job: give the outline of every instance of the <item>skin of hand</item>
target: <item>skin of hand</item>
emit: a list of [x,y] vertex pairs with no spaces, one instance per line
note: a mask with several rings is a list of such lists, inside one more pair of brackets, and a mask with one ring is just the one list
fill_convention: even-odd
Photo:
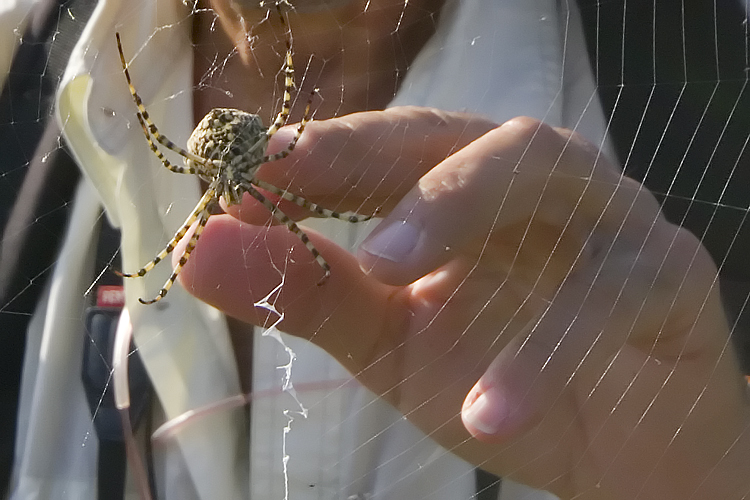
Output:
[[[524,117],[499,125],[475,116],[409,107],[361,113],[311,123],[290,157],[261,167],[259,177],[332,209],[370,213],[379,208],[383,220],[361,246],[357,258],[311,230],[310,239],[330,263],[333,272],[324,286],[315,286],[322,272],[302,243],[283,226],[269,225],[269,213],[249,197],[229,214],[213,216],[179,280],[191,293],[237,318],[263,327],[279,318],[257,303],[283,282],[271,301],[284,316],[279,328],[323,347],[366,385],[450,451],[487,470],[572,499],[740,499],[750,491],[746,472],[750,451],[746,387],[730,345],[713,262],[695,236],[665,220],[652,194],[624,175],[580,136]],[[273,138],[268,152],[283,148],[294,132],[287,126]],[[283,200],[279,206],[295,219],[305,217],[304,210]]]

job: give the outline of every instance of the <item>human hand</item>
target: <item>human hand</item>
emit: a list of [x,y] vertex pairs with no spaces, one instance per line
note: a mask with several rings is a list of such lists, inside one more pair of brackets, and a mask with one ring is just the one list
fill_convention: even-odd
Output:
[[[379,207],[385,219],[361,247],[358,259],[312,231],[309,238],[331,264],[332,274],[325,286],[316,286],[321,271],[300,241],[284,227],[242,224],[236,218],[258,224],[268,222],[268,214],[251,199],[228,215],[211,217],[195,253],[179,277],[188,290],[235,317],[261,326],[278,319],[256,303],[284,281],[272,303],[285,315],[280,329],[321,345],[364,383],[445,447],[487,470],[551,491],[564,498],[741,498],[749,489],[744,471],[750,445],[743,432],[748,422],[744,384],[731,351],[713,262],[695,237],[664,219],[654,198],[637,183],[621,176],[619,171],[579,136],[527,119],[515,119],[500,127],[472,116],[414,108],[396,108],[388,111],[357,114],[310,124],[290,158],[262,166],[260,177],[328,207],[369,213]],[[302,209],[283,202],[281,207],[294,218],[303,217]],[[271,147],[281,149],[288,140],[280,131]]]

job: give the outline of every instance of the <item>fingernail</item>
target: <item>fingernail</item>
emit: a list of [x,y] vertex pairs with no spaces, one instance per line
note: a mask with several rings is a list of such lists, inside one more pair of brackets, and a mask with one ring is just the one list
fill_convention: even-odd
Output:
[[479,395],[469,407],[464,409],[462,413],[462,418],[464,422],[475,428],[485,434],[492,435],[499,433],[502,429],[508,415],[508,408],[507,401],[500,390],[494,388],[491,388]]
[[365,240],[360,246],[360,250],[377,257],[383,258],[395,262],[400,262],[406,259],[416,246],[419,240],[421,232],[417,227],[405,221],[397,221],[384,228],[377,231],[377,233]]

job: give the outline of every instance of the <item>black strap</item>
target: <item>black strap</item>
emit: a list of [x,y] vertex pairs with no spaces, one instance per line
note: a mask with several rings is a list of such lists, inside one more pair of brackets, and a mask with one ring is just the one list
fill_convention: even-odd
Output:
[[750,203],[750,150],[744,145],[750,131],[750,90],[746,70],[745,51],[748,46],[745,11],[741,1],[687,0],[675,2],[578,0],[590,56],[604,110],[611,119],[610,129],[618,157],[628,175],[644,183],[658,198],[667,217],[700,237],[716,263],[721,265],[722,294],[730,317],[739,317],[739,324],[733,335],[743,367],[750,374],[750,311],[743,307],[750,291],[750,267],[746,264],[750,249],[750,225],[744,223]]
[[475,471],[475,485],[476,491],[475,500],[497,500],[500,494],[502,481],[501,478],[478,467]]
[[[661,199],[666,216],[701,237],[717,263],[727,260],[721,274],[736,280],[750,281],[750,268],[745,261],[750,248],[750,231],[743,224],[750,197],[749,151],[743,150],[750,128],[750,89],[744,89],[747,82],[745,55],[747,45],[745,24],[746,16],[740,1],[686,0],[679,2],[607,2],[579,0],[589,50],[605,112],[611,119],[611,131],[619,159],[624,165],[628,175],[641,181]],[[683,65],[683,50],[687,63]]]

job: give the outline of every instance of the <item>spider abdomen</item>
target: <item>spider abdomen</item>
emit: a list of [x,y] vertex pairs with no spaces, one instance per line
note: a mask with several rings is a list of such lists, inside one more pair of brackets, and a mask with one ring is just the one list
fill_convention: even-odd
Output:
[[[267,129],[258,115],[231,108],[214,108],[208,112],[195,128],[188,141],[187,148],[189,152],[207,160],[204,164],[198,164],[188,159],[185,164],[211,180],[218,175],[226,175],[229,181],[240,182],[238,175],[251,174],[263,163],[268,138]],[[213,160],[220,160],[218,166]]]

